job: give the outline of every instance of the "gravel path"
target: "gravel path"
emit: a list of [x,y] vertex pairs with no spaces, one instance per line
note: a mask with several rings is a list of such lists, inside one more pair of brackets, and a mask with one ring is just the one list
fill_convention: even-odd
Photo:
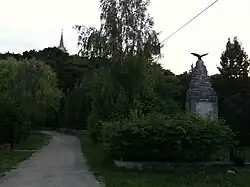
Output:
[[55,132],[45,132],[53,136],[51,141],[48,146],[33,155],[30,159],[23,162],[15,169],[7,173],[4,177],[0,179],[0,187],[100,187],[100,184],[95,180],[94,176],[90,173],[82,155],[80,145],[80,141],[76,137],[57,133]]

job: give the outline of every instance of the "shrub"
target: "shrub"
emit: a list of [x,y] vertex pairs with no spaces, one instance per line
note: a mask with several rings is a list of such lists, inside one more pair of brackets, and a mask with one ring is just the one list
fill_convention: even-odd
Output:
[[93,78],[89,82],[85,80],[84,85],[88,85],[89,92],[87,93],[90,107],[90,117],[88,120],[88,127],[92,139],[98,142],[102,136],[102,121],[109,121],[119,119],[129,118],[130,110],[138,110],[143,114],[147,114],[152,112],[170,114],[180,111],[180,107],[176,98],[179,94],[181,88],[179,84],[179,80],[170,72],[163,70],[159,64],[155,64],[148,60],[138,56],[139,57],[126,57],[123,62],[113,65],[108,69],[101,69],[94,72]]
[[66,127],[72,129],[86,129],[86,123],[89,112],[90,105],[89,102],[88,97],[87,97],[85,88],[81,85],[76,85],[74,89],[70,92],[67,94],[65,94],[62,100],[62,110],[60,116],[61,123],[60,121],[61,126]]
[[102,142],[102,136],[103,122],[100,120],[98,120],[97,116],[93,114],[89,116],[88,121],[88,132],[93,142],[97,143]]
[[0,140],[0,144],[10,143],[12,148],[18,143],[29,135],[31,127],[31,125],[29,121],[26,117],[21,109],[18,104],[15,103],[10,101],[6,102],[7,101],[0,101],[0,108],[1,106],[0,113],[0,129],[1,133]]
[[230,147],[234,143],[233,139],[234,135],[229,127],[223,125],[216,121],[206,120],[194,114],[182,113],[169,116],[158,114],[152,114],[135,119],[129,120],[125,120],[121,122],[110,122],[103,125],[104,148],[111,154],[111,156],[115,159],[138,161],[201,161],[208,160],[217,150]]
[[19,103],[22,110],[25,114],[31,121],[33,125],[45,125],[46,121],[54,119],[48,114],[54,114],[59,109],[60,105],[60,101],[61,93],[57,87],[57,82],[56,75],[49,66],[44,64],[43,62],[37,61],[33,59],[26,61],[19,61],[13,58],[9,58],[6,60],[0,60],[0,89],[1,95],[5,95],[7,99],[11,99],[17,103]]

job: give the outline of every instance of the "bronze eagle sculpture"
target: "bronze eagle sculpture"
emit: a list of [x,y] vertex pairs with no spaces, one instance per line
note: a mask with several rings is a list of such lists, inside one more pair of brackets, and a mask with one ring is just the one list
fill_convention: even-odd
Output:
[[201,60],[201,58],[207,55],[208,55],[208,53],[200,55],[195,53],[190,53],[193,55],[199,58],[197,59],[200,60]]

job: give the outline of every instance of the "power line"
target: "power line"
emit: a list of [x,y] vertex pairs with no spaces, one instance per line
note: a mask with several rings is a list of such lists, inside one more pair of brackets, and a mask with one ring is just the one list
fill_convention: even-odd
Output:
[[217,0],[215,1],[207,7],[194,17],[186,23],[183,25],[178,29],[166,38],[159,44],[162,44],[163,43],[174,35],[183,28],[190,23],[199,16],[203,13],[208,9],[213,6],[213,5],[219,1],[220,0]]

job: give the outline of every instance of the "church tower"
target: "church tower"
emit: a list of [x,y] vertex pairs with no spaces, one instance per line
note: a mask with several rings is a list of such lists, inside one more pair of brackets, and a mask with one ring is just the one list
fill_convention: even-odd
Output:
[[61,34],[60,43],[58,47],[58,49],[59,49],[64,52],[68,52],[67,51],[64,45],[63,36],[63,31],[62,29]]

